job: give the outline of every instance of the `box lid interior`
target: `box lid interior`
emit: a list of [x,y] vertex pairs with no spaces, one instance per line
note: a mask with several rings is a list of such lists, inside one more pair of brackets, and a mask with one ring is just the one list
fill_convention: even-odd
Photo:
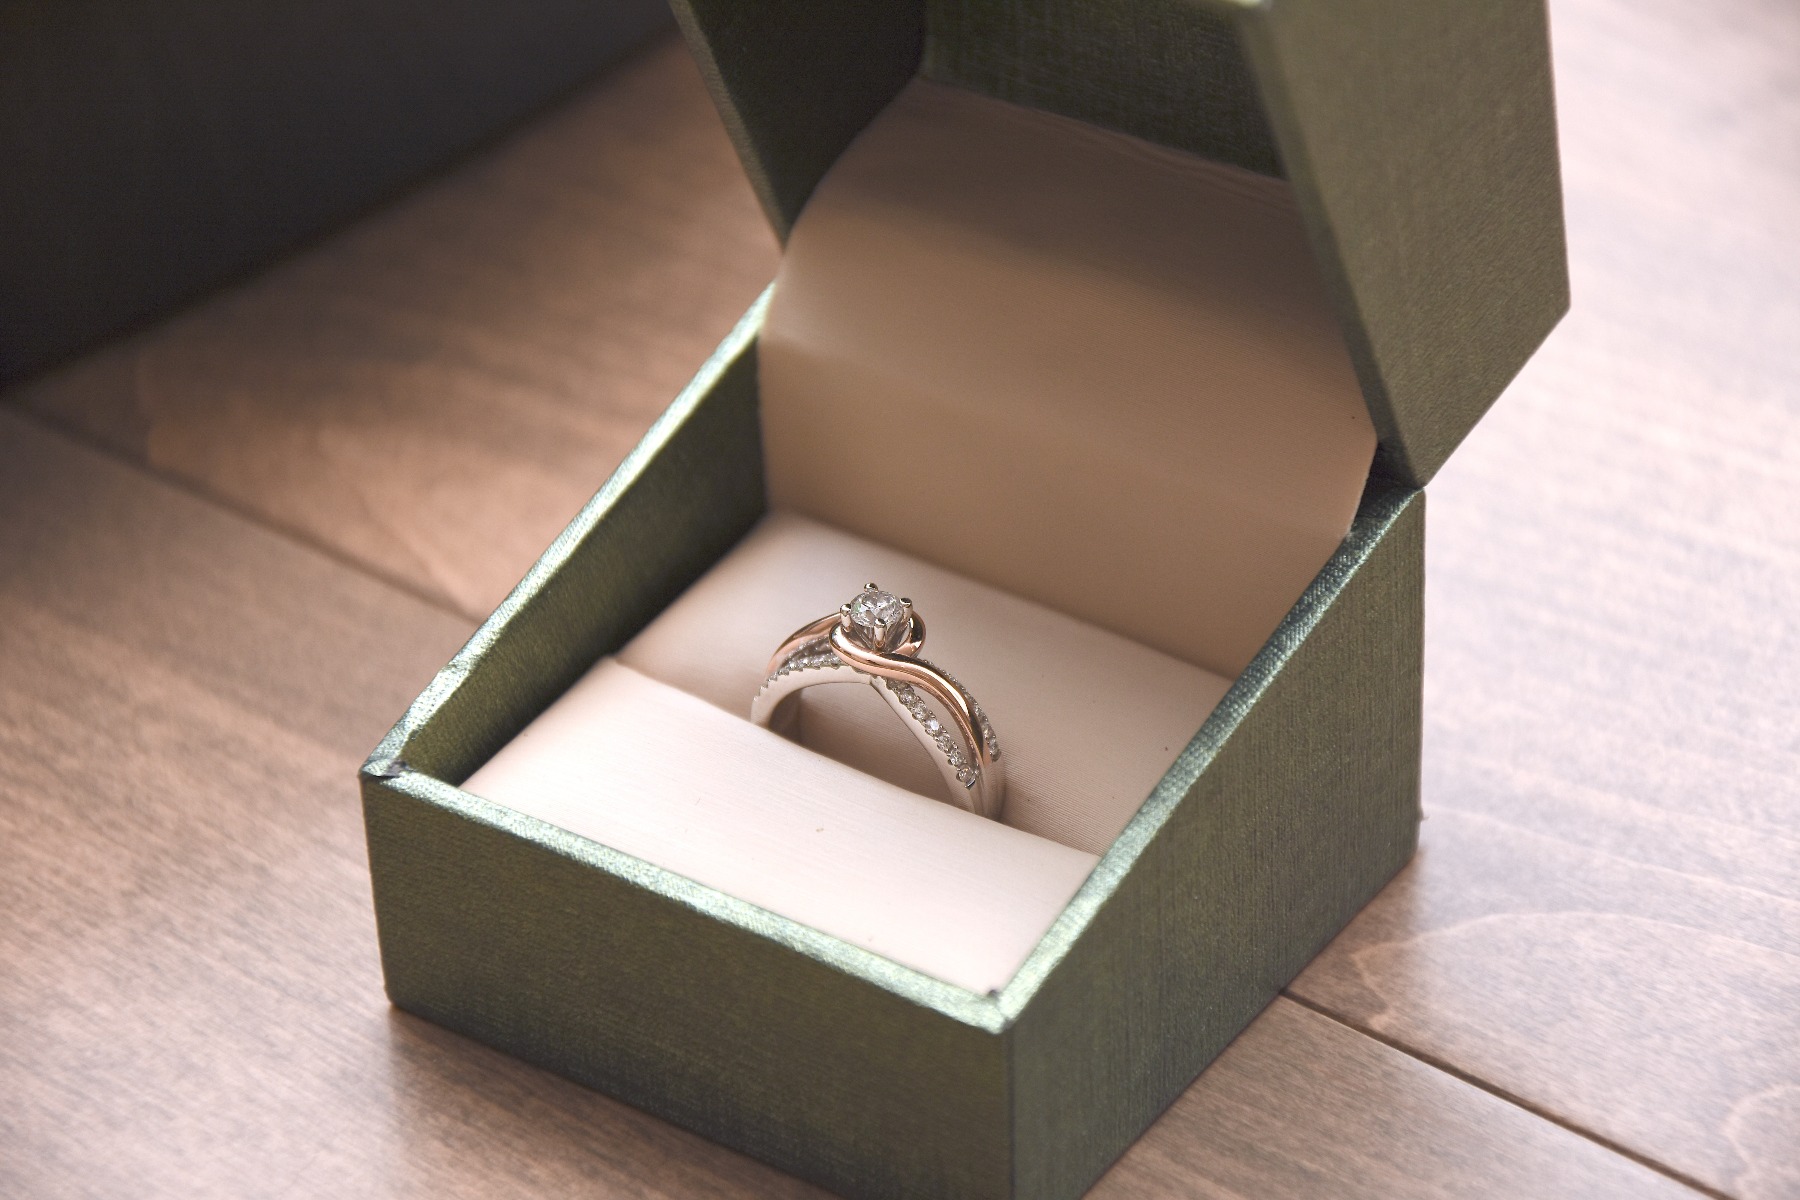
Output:
[[819,181],[861,129],[916,75],[1067,116],[1289,182],[1380,441],[1376,472],[1409,485],[1423,486],[1472,428],[1568,307],[1568,287],[1545,13],[1537,0],[1442,6],[1395,0],[1289,0],[1277,5],[1185,0],[771,0],[751,7],[725,0],[679,0],[675,6],[770,220],[784,236]]

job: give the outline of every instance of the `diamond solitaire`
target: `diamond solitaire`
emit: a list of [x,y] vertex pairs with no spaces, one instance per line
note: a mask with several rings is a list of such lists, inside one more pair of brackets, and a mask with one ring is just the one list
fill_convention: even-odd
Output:
[[841,609],[870,645],[878,649],[887,649],[896,643],[893,638],[906,632],[911,604],[910,600],[898,597],[871,584]]

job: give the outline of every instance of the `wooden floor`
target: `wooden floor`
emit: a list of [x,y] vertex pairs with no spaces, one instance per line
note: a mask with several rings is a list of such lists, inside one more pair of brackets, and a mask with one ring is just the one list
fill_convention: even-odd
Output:
[[[353,771],[379,735],[601,480],[771,274],[776,252],[684,51],[667,44],[440,182],[237,289],[9,394],[0,405],[0,1196],[800,1196],[814,1189],[633,1110],[390,1010],[381,991]],[[1800,1196],[1800,6],[1789,0],[1552,0],[1575,291],[1574,312],[1431,488],[1425,828],[1421,855],[1102,1179],[1097,1197]]]

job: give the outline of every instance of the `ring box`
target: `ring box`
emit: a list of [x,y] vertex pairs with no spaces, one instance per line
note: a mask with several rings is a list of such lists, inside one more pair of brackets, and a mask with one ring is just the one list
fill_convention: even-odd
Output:
[[[460,786],[766,530],[769,505],[807,507],[794,459],[794,401],[764,391],[792,365],[797,315],[761,300],[604,487],[371,755],[361,778],[386,987],[396,1005],[602,1090],[847,1195],[981,1197],[1079,1195],[1413,854],[1419,817],[1424,485],[1567,309],[1567,284],[1544,9],[1526,0],[1448,8],[1394,0],[1221,3],[935,0],[923,4],[688,1],[677,8],[760,197],[790,249],[781,287],[803,276],[828,212],[851,212],[850,179],[877,180],[905,156],[863,168],[906,115],[972,110],[1155,165],[1171,154],[1240,190],[1279,189],[1290,205],[1376,449],[1346,536],[1262,643],[1225,665],[1231,685],[1048,925],[991,987],[956,981],[836,932]],[[1105,509],[1110,467],[1099,452],[1058,482]],[[1097,622],[1137,632],[1099,591]],[[1123,563],[1153,585],[1175,563]],[[1276,331],[1305,325],[1278,310],[1255,318]],[[1034,559],[1000,582],[1036,579]]]

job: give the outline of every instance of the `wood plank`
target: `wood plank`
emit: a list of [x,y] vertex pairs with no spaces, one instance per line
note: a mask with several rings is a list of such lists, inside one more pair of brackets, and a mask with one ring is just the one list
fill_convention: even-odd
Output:
[[[381,989],[353,769],[386,723],[469,631],[468,624],[7,413],[0,417],[0,913],[0,1195],[434,1196],[621,1194],[646,1197],[808,1196],[815,1190],[637,1111],[389,1009]],[[1579,1184],[1580,1195],[1647,1197],[1687,1194],[1664,1178],[1286,1001],[1269,1011],[1106,1178],[1100,1195],[1539,1195]]]
[[776,245],[684,46],[665,39],[567,106],[404,202],[157,328],[20,389],[13,399],[233,505],[345,555],[471,617],[485,617],[599,485],[774,274]]
[[0,1195],[509,1195],[593,1191],[672,1197],[812,1194],[779,1174],[607,1099],[389,1010],[381,990],[354,769],[385,727],[471,630],[466,623],[13,417],[0,415],[0,914]]
[[1776,0],[1736,0],[1724,8],[1574,0],[1553,6],[1576,302],[1571,317],[1431,488],[1424,853],[1295,985],[1293,994],[1711,1187],[1746,1198],[1800,1195],[1800,740],[1800,405],[1800,248],[1790,229],[1800,206],[1800,10]]
[[[1723,5],[1556,0],[1553,7],[1576,292],[1574,314],[1432,487],[1426,846],[1420,861],[1294,987],[1306,1001],[1719,1191],[1751,1197],[1800,1194],[1800,1025],[1795,815],[1800,815],[1800,635],[1792,599],[1800,582],[1800,415],[1792,398],[1800,360],[1800,253],[1787,228],[1799,207],[1800,13],[1784,0],[1729,0]],[[482,612],[590,489],[713,339],[690,332],[710,312],[722,330],[741,302],[697,303],[721,272],[752,293],[772,254],[744,191],[709,231],[682,226],[741,184],[715,127],[706,134],[718,155],[659,234],[672,257],[607,259],[583,231],[589,222],[649,220],[606,207],[615,192],[660,204],[649,182],[704,158],[678,130],[623,104],[582,129],[647,128],[631,178],[570,165],[589,150],[523,156],[517,188],[497,164],[476,164],[449,184],[457,203],[424,196],[341,242],[22,396],[26,403],[473,615]],[[710,118],[691,75],[638,84],[700,127]],[[658,395],[612,408],[612,371],[670,380]],[[283,705],[253,698],[222,651],[215,687],[250,707]],[[144,628],[186,628],[163,604]],[[658,163],[652,144],[681,147],[680,167]],[[677,54],[638,70],[690,71]],[[625,347],[607,364],[586,356],[594,345]],[[116,588],[97,570],[82,587]]]
[[1276,1000],[1090,1192],[1091,1200],[1126,1200],[1133,1197],[1330,1197],[1334,1200],[1572,1196],[1693,1197],[1687,1187],[1287,1000]]

